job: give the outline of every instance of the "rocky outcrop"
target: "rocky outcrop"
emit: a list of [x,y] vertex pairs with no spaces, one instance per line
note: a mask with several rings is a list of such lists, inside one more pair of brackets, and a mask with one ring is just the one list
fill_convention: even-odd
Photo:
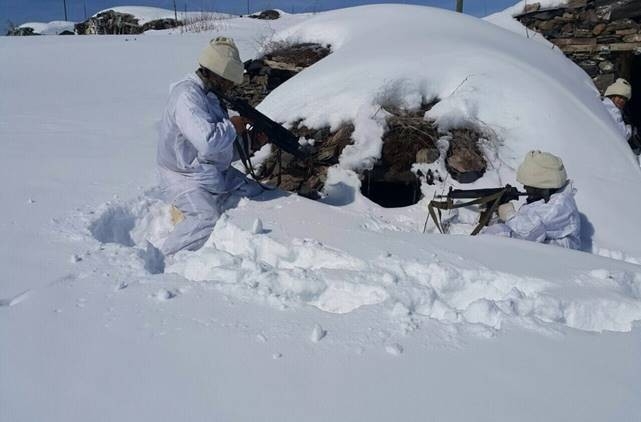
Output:
[[6,36],[30,36],[41,35],[36,33],[35,33],[33,28],[29,27],[17,27],[13,28],[10,28],[7,32]]
[[248,17],[255,19],[270,20],[274,20],[279,19],[281,15],[280,14],[277,10],[273,10],[269,9],[271,10],[266,10],[261,12],[249,15]]
[[157,30],[173,28],[182,25],[182,22],[169,18],[150,21],[140,26],[139,21],[135,16],[130,14],[107,10],[96,15],[81,23],[75,24],[75,33],[82,35],[91,35],[95,34],[102,35],[110,35],[139,34],[151,29]]

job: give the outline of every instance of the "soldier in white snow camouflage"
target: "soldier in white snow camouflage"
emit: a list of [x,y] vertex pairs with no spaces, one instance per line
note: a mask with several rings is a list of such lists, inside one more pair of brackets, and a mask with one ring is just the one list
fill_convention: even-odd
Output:
[[171,86],[169,99],[161,120],[157,156],[162,186],[167,199],[181,214],[180,220],[162,246],[161,251],[168,256],[182,249],[196,250],[205,243],[222,211],[223,203],[233,196],[254,196],[261,192],[261,187],[230,166],[234,156],[234,140],[246,130],[248,120],[239,116],[230,117],[216,96],[211,92],[212,88],[224,93],[243,80],[243,68],[237,48],[232,39],[219,37],[209,43],[201,55],[199,61],[200,69]]
[[568,180],[565,168],[560,158],[549,153],[538,151],[529,151],[517,172],[517,181],[523,184],[528,195],[526,204],[520,207],[517,211],[511,202],[500,205],[498,211],[500,222],[485,229],[483,233],[498,235],[551,244],[573,249],[581,249],[580,230],[580,216],[574,198],[574,190]]

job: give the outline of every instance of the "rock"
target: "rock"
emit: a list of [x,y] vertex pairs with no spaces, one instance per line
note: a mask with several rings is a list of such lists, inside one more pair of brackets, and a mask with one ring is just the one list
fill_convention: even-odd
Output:
[[578,38],[589,38],[593,36],[592,31],[588,29],[576,29],[574,33],[574,36]]
[[29,27],[16,27],[18,28],[9,29],[7,33],[7,36],[32,36],[41,35],[36,33],[35,33],[33,28]]
[[144,24],[141,28],[141,32],[144,32],[148,30],[161,30],[174,28],[182,25],[182,22],[171,18],[161,19],[151,21]]
[[553,21],[549,20],[544,20],[546,21],[541,21],[537,23],[537,28],[542,31],[549,31],[554,29],[557,25],[557,23]]
[[415,163],[431,163],[435,161],[439,158],[439,153],[438,149],[428,148],[421,148],[416,154]]
[[592,77],[594,77],[599,74],[599,67],[595,61],[593,60],[586,60],[579,63],[578,63],[581,68],[583,68],[586,73]]
[[605,30],[607,26],[605,23],[600,23],[595,26],[592,32],[595,36],[601,35]]
[[609,74],[602,74],[594,78],[593,79],[595,86],[598,88],[601,93],[605,92],[606,88],[613,83],[614,83],[615,79],[615,75],[611,73]]
[[248,17],[255,19],[270,20],[275,20],[280,18],[280,14],[278,11],[269,9],[271,10],[266,10],[256,14],[249,15]]
[[633,28],[629,28],[631,29],[623,29],[615,31],[615,34],[618,35],[624,36],[628,35],[635,34],[638,32],[637,29]]
[[453,139],[451,139],[446,161],[446,168],[453,178],[461,183],[472,183],[482,176],[485,172],[487,165],[485,159],[478,146],[479,135],[472,131],[465,129],[459,129],[452,132]]
[[611,62],[607,60],[600,62],[598,66],[601,72],[612,72],[614,69],[614,64]]
[[623,41],[627,43],[634,43],[641,42],[641,34],[635,33],[637,34],[633,34],[627,35],[623,37]]
[[609,44],[618,42],[621,40],[621,36],[615,35],[603,35],[596,38],[596,42],[599,44]]
[[538,1],[537,3],[527,4],[526,4],[524,8],[523,13],[529,13],[534,12],[540,10],[541,6],[541,5]]
[[639,24],[638,24],[634,21],[630,19],[621,19],[612,22],[607,26],[607,30],[613,32],[619,30],[633,28],[639,28]]

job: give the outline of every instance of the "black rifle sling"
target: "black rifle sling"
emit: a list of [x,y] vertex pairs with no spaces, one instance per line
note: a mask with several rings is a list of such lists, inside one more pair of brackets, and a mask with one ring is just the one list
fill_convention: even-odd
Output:
[[246,133],[241,137],[237,137],[234,142],[234,145],[237,151],[242,163],[245,168],[247,173],[249,173],[256,183],[264,190],[274,190],[274,188],[265,185],[261,183],[255,173],[249,154],[249,149],[250,141]]
[[[449,210],[466,207],[474,205],[492,204],[485,216],[480,219],[479,222],[471,234],[473,236],[478,234],[484,226],[486,226],[494,212],[497,210],[500,203],[501,198],[506,191],[506,188],[496,193],[488,196],[478,198],[471,201],[455,204],[452,199],[448,199],[445,201],[438,201],[432,200],[428,205],[428,209],[429,215],[426,221],[423,232],[425,232],[429,218],[431,217],[440,233],[444,233],[441,221],[441,210]],[[435,210],[438,210],[438,216],[437,214]]]

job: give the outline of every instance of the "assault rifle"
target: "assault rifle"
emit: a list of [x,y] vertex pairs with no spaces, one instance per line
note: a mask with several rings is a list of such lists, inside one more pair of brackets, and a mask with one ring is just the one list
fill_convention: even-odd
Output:
[[264,134],[268,137],[270,142],[284,151],[289,153],[300,159],[306,159],[310,157],[313,152],[312,148],[308,145],[304,146],[299,144],[299,138],[281,125],[263,114],[250,105],[247,101],[239,98],[232,98],[214,90],[215,95],[226,104],[227,107],[234,110],[244,117],[250,120],[253,125],[253,131]]
[[447,199],[451,200],[458,199],[476,199],[481,198],[494,197],[498,195],[499,205],[514,200],[518,200],[520,196],[524,196],[529,195],[525,192],[521,192],[516,188],[508,184],[504,187],[496,188],[474,189],[469,190],[453,189],[451,186],[447,195],[437,195],[434,197],[441,199]]
[[[503,187],[495,188],[464,190],[450,188],[448,195],[436,195],[434,198],[445,199],[441,201],[432,200],[428,206],[429,213],[423,231],[425,231],[430,216],[432,217],[438,230],[443,233],[442,223],[440,218],[441,214],[441,210],[450,210],[475,205],[483,206],[483,210],[480,215],[479,222],[472,235],[478,234],[482,228],[488,224],[493,213],[498,209],[499,205],[506,203],[512,200],[516,200],[521,196],[525,196],[529,193],[519,191],[518,189],[508,184]],[[463,200],[468,198],[470,201],[455,204],[453,200]],[[438,217],[435,211],[438,210]]]

